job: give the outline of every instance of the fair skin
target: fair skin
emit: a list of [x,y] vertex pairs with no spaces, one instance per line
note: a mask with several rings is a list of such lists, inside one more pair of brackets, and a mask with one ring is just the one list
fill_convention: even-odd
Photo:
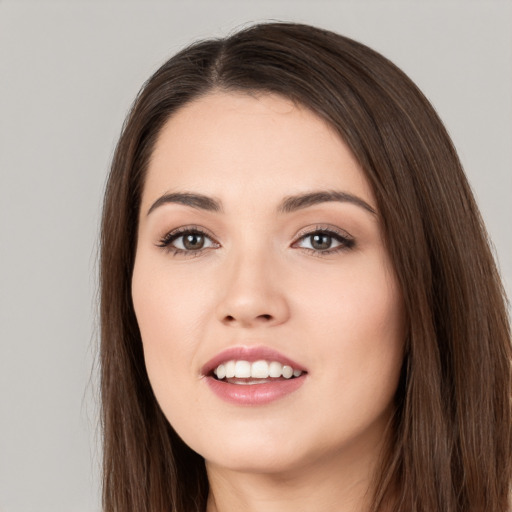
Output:
[[[368,491],[383,448],[403,357],[403,309],[399,289],[383,242],[377,206],[370,187],[353,155],[329,126],[312,112],[276,95],[214,91],[186,105],[167,122],[161,132],[150,162],[142,196],[132,291],[134,306],[142,337],[147,370],[156,397],[166,417],[186,443],[205,458],[210,487],[207,512],[363,511],[368,508]],[[206,364],[223,351],[231,348],[276,350],[303,370],[296,387],[268,401],[239,403],[212,392],[213,373],[204,374]],[[326,200],[326,196],[287,209],[280,208],[287,197],[328,191],[341,193]],[[206,196],[217,202],[217,209],[205,208],[205,203],[184,204],[190,196],[170,196],[182,193]],[[235,392],[250,388],[235,379],[221,385]]]

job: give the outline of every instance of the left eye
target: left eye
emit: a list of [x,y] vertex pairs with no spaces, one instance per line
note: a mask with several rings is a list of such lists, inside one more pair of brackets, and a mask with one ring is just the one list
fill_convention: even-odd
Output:
[[350,248],[353,244],[353,240],[335,233],[327,231],[317,231],[303,236],[302,236],[295,245],[302,248],[323,252],[340,248]]

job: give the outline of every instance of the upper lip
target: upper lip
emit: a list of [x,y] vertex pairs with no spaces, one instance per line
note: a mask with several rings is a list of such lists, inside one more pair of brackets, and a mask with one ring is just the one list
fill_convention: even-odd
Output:
[[207,375],[221,364],[231,360],[242,360],[250,362],[261,360],[272,361],[276,361],[284,365],[290,366],[295,370],[306,371],[304,366],[289,358],[272,348],[264,346],[235,346],[224,350],[217,354],[204,365],[201,370],[203,375]]

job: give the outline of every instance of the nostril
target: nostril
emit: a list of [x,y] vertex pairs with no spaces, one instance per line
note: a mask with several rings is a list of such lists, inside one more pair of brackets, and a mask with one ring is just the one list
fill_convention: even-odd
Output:
[[247,315],[224,315],[222,322],[226,325],[234,325],[239,323],[242,325],[246,325],[262,323],[269,324],[277,318],[271,314],[260,314],[255,316]]

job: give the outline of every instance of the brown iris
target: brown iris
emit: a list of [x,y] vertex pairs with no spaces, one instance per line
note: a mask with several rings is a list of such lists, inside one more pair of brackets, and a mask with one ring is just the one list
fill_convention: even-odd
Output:
[[322,233],[311,235],[311,247],[317,250],[322,250],[329,249],[332,244],[332,237],[326,234]]
[[204,235],[197,233],[189,233],[183,237],[183,246],[188,250],[197,250],[201,249],[204,245],[205,239]]

